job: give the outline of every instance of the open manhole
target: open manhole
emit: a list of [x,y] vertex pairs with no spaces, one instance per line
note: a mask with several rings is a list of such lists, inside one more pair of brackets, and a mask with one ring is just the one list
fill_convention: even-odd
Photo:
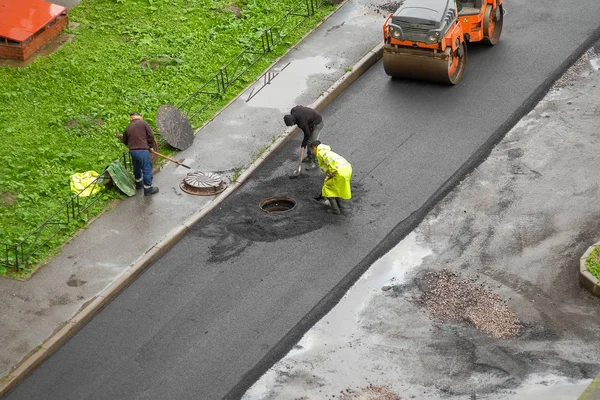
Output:
[[180,187],[184,192],[195,195],[215,195],[223,191],[227,186],[226,182],[221,177],[215,173],[209,172],[201,172],[189,172],[180,184]]
[[293,209],[296,205],[296,201],[292,198],[288,196],[284,196],[282,197],[272,197],[264,200],[259,204],[262,210],[268,213],[279,213],[286,212]]

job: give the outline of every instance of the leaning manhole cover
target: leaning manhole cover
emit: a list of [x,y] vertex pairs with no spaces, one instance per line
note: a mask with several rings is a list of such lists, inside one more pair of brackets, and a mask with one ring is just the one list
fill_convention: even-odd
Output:
[[228,186],[219,175],[211,172],[189,172],[180,184],[180,187],[184,192],[195,195],[214,195],[223,191]]
[[284,197],[274,197],[263,200],[260,204],[261,209],[266,212],[271,213],[279,213],[288,211],[294,208],[296,204],[296,201],[290,197],[286,196]]

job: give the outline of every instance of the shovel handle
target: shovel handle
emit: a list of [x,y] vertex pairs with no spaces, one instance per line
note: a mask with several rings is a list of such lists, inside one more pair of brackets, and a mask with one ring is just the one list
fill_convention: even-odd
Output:
[[301,171],[302,161],[304,153],[304,147],[301,147],[301,150],[299,163],[297,171],[298,175]]
[[150,149],[151,152],[157,155],[175,163],[188,169],[190,169],[192,168],[172,158],[162,154],[158,152],[153,149]]

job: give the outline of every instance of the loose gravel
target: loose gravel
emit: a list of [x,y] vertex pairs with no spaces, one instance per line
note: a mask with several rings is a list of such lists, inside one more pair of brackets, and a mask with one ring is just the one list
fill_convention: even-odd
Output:
[[552,89],[558,89],[573,85],[582,74],[592,72],[593,69],[590,63],[590,60],[598,58],[599,54],[592,48],[586,51],[559,79],[557,79]]
[[507,338],[517,335],[522,326],[516,314],[506,306],[505,302],[497,295],[482,285],[474,285],[465,280],[461,279],[458,275],[447,270],[436,272],[431,272],[425,275],[426,287],[423,296],[423,302],[433,318],[439,322],[453,321],[466,322],[491,335],[496,338]]
[[393,391],[391,390],[389,386],[382,386],[370,384],[365,387],[354,389],[347,389],[335,397],[336,400],[401,400],[401,397]]

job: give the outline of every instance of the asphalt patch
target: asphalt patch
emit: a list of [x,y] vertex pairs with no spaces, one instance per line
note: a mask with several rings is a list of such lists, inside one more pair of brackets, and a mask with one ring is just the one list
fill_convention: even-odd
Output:
[[[303,178],[290,180],[287,175],[268,177],[257,176],[252,182],[226,200],[224,206],[212,211],[202,224],[198,224],[191,229],[191,234],[199,237],[215,239],[215,243],[211,245],[209,262],[220,262],[227,261],[239,255],[254,242],[271,242],[293,238],[321,229],[324,225],[339,224],[342,218],[351,218],[360,199],[359,185],[353,185],[353,200],[343,201],[342,216],[327,213],[327,203],[313,199],[320,194],[324,176],[319,169],[303,172]],[[297,205],[289,211],[278,213],[266,213],[260,206],[264,200],[273,197],[292,197]]]

